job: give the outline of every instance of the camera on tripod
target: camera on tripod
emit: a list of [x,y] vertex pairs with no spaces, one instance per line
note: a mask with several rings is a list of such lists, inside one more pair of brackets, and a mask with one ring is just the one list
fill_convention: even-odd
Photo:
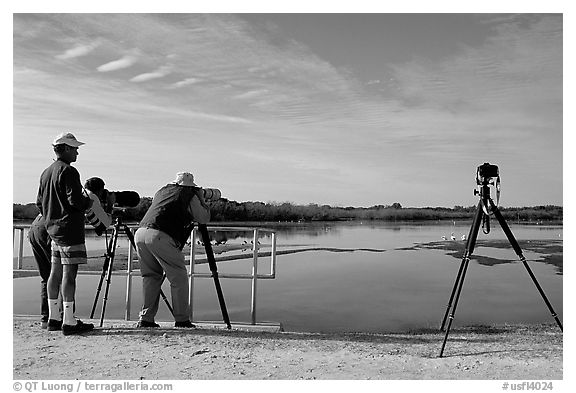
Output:
[[[562,332],[563,329],[562,324],[529,266],[520,246],[514,236],[498,207],[498,200],[500,192],[500,176],[498,166],[485,163],[477,167],[476,178],[478,189],[473,193],[480,196],[471,228],[469,233],[465,251],[462,260],[448,303],[441,325],[440,330],[444,332],[445,322],[449,321],[440,353],[440,357],[442,357],[454,317],[463,285],[465,276],[475,247],[478,234],[481,225],[485,234],[490,233],[490,216],[491,214],[496,218],[509,242],[521,261],[559,327]],[[497,200],[495,203],[490,196],[490,186],[494,186],[497,193]]]

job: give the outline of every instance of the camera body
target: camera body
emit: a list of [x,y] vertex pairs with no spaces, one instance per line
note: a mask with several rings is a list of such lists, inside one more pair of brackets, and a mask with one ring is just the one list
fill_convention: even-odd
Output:
[[488,163],[485,163],[480,166],[477,169],[478,176],[484,178],[489,178],[498,177],[499,175],[499,169],[497,165],[493,165]]
[[486,162],[479,166],[476,170],[476,185],[481,186],[495,183],[494,182],[490,183],[492,179],[496,178],[499,183],[500,181],[500,172],[498,169],[498,165],[493,165]]

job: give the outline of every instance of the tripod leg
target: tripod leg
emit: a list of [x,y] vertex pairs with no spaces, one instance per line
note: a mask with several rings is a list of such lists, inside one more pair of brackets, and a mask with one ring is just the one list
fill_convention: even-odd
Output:
[[529,266],[524,256],[522,251],[513,234],[506,222],[504,218],[499,210],[492,200],[490,200],[491,206],[495,216],[499,222],[509,241],[516,253],[526,269],[529,275],[536,287],[560,329],[563,331],[563,327],[557,315],[552,306],[538,282],[535,276]]
[[[161,288],[160,291],[160,295],[164,301],[171,314],[174,315],[173,309],[171,306],[171,305]],[[166,278],[166,274],[164,274],[162,280],[163,283]]]
[[[481,221],[482,213],[482,206],[480,201],[477,207],[476,214],[473,220],[473,223],[470,229],[466,246],[466,249],[461,262],[459,269],[446,309],[443,319],[441,324],[440,331],[444,331],[445,324],[458,286],[459,281],[460,282],[465,262],[472,254],[475,245],[472,239],[476,237],[478,232],[479,222]],[[474,235],[474,231],[476,231],[476,235]]]
[[462,273],[459,281],[457,281],[457,290],[451,312],[450,312],[448,324],[445,334],[439,357],[442,357],[451,328],[459,300],[470,259],[474,249],[483,214],[484,214],[480,202],[470,232],[470,236],[468,240],[467,246],[462,263]]
[[215,285],[222,314],[224,321],[226,324],[228,329],[231,329],[231,326],[223,294],[218,277],[217,268],[208,232],[206,224],[198,224],[198,228],[202,236],[209,265]]
[[116,226],[114,229],[114,234],[113,238],[111,242],[112,244],[111,251],[109,255],[109,263],[107,273],[107,281],[103,303],[101,314],[100,323],[99,327],[102,327],[108,298],[109,290],[111,279],[113,264],[117,242],[118,236],[118,229]]
[[111,249],[112,245],[113,237],[112,237],[107,245],[107,249],[100,279],[97,289],[90,316],[90,318],[93,318],[98,301],[102,286],[105,276],[107,272],[110,261],[110,256],[112,251]]
[[[132,232],[128,226],[124,225],[123,224],[124,231],[129,240],[130,245],[135,249],[133,250],[137,250],[135,243],[134,236]],[[160,295],[166,304],[168,308],[172,315],[173,315],[173,309],[170,304],[162,289],[160,289]],[[162,283],[166,277],[165,273],[162,280]]]

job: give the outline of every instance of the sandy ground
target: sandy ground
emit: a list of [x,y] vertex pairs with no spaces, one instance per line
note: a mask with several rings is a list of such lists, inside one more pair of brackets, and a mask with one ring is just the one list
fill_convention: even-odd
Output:
[[81,336],[63,336],[61,332],[50,332],[41,329],[37,319],[13,317],[13,378],[19,380],[63,379],[100,380],[159,380],[299,380],[327,379],[369,380],[558,380],[563,378],[563,335],[555,324],[544,325],[478,326],[452,329],[443,359],[438,357],[444,334],[435,330],[378,334],[327,334],[251,331],[234,327],[231,331],[215,327],[201,327],[190,330],[172,328],[170,323],[162,323],[159,329],[137,329],[134,322],[106,321],[103,327]]

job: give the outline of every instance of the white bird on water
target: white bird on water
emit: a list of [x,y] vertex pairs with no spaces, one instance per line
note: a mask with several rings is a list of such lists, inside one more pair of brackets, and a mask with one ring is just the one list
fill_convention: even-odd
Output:
[[461,241],[462,239],[463,241],[466,240],[466,235],[462,235],[461,237]]
[[452,232],[450,237],[452,241],[453,240],[456,240],[456,237],[455,237],[453,232]]
[[442,238],[441,236],[442,240],[447,240],[446,236],[442,236]]

